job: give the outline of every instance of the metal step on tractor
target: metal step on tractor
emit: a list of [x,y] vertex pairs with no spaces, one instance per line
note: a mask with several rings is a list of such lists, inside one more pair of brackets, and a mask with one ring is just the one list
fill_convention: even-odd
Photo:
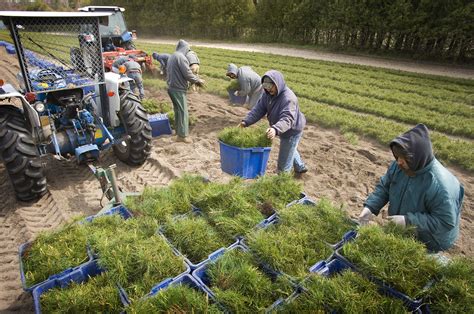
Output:
[[127,77],[110,72],[105,73],[102,61],[101,37],[99,33],[99,20],[111,16],[111,12],[40,12],[0,11],[0,18],[6,27],[0,32],[9,33],[19,62],[20,71],[18,75],[20,90],[16,90],[12,85],[1,82],[0,91],[0,158],[4,164],[18,199],[24,201],[34,200],[46,193],[47,186],[42,157],[51,154],[60,161],[74,159],[81,164],[88,164],[100,181],[105,194],[110,198],[118,197],[111,187],[112,174],[90,164],[99,159],[100,151],[111,147],[119,160],[131,165],[142,165],[150,154],[152,134],[146,111],[142,106],[139,98],[130,91]]
[[148,55],[145,51],[137,49],[133,41],[136,37],[136,31],[129,32],[127,28],[123,13],[125,9],[121,7],[113,6],[87,6],[79,9],[82,12],[95,12],[110,13],[110,15],[100,18],[99,30],[102,43],[102,53],[105,71],[112,71],[112,65],[116,59],[122,56],[135,56],[137,61],[141,66],[143,72],[148,72],[153,74],[157,71],[155,65],[154,67],[152,56]]

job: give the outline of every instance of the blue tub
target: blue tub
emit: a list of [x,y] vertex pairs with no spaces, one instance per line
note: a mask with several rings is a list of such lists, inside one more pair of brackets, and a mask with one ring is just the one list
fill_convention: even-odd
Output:
[[221,170],[229,174],[239,176],[248,179],[252,179],[258,176],[261,176],[265,174],[271,148],[269,147],[241,148],[229,145],[219,141],[220,146],[221,166]]

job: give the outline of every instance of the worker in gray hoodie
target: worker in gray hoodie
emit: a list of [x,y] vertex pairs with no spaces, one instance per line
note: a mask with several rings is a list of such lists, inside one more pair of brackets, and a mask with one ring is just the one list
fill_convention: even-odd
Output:
[[300,111],[297,97],[293,92],[286,84],[283,75],[279,72],[275,70],[270,70],[261,78],[262,86],[265,92],[257,103],[242,121],[239,126],[244,127],[250,126],[266,116],[270,126],[266,132],[267,137],[272,140],[278,135],[280,138],[280,147],[277,164],[277,168],[278,172],[289,172],[293,169],[296,174],[302,174],[308,171],[297,149],[300,140],[306,123],[305,115]]
[[236,96],[248,96],[248,104],[249,110],[253,108],[261,97],[263,93],[263,90],[261,82],[261,77],[249,66],[245,66],[238,68],[235,64],[231,63],[228,66],[226,75],[232,79],[238,79],[240,90],[235,91],[234,94]]
[[139,97],[142,101],[145,97],[145,93],[143,84],[142,73],[140,64],[136,61],[136,57],[132,55],[129,58],[123,65],[126,69],[126,72],[125,72],[128,77],[132,79],[132,81],[130,81],[130,88],[132,92],[135,92],[135,88],[137,88],[139,93]]
[[183,40],[179,40],[175,51],[169,58],[167,66],[167,75],[168,93],[172,101],[175,115],[175,122],[177,138],[177,141],[190,142],[187,137],[189,134],[189,119],[186,95],[188,87],[188,82],[196,84],[198,86],[203,86],[205,82],[196,75],[192,73],[186,55],[190,50],[189,44]]

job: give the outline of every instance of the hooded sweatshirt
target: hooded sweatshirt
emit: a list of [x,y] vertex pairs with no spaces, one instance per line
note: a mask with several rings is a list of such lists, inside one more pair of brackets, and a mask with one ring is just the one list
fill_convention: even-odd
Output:
[[279,72],[275,70],[270,70],[262,77],[261,82],[268,76],[277,87],[277,94],[273,96],[266,91],[265,92],[257,103],[247,115],[243,121],[249,126],[259,121],[262,117],[266,115],[270,125],[272,127],[276,130],[276,134],[283,138],[287,138],[302,132],[306,123],[305,117],[300,110],[297,98],[291,89],[287,87],[283,75]]
[[245,96],[252,95],[256,91],[261,91],[261,77],[249,66],[245,66],[238,68],[233,64],[229,64],[227,71],[227,73],[232,73],[237,76],[240,88],[238,92],[238,96]]
[[186,54],[190,51],[189,44],[183,40],[179,40],[176,50],[173,54],[169,57],[167,67],[167,83],[170,90],[177,91],[186,92],[188,87],[188,81],[192,83],[197,83],[201,80],[197,76],[193,74],[189,66],[189,62],[187,58],[186,59]]
[[459,234],[460,215],[464,193],[464,189],[455,176],[451,173],[434,157],[427,127],[422,123],[391,141],[390,146],[396,143],[402,146],[409,154],[408,166],[415,172],[415,176],[408,176],[398,165],[396,161],[392,162],[387,171],[376,187],[374,192],[369,196],[364,205],[370,209],[376,216],[385,204],[389,203],[388,210],[388,215],[404,215],[406,224],[416,226],[418,240],[424,242],[429,251],[435,252],[448,249],[453,245]]
[[187,60],[188,59],[190,65],[197,64],[199,65],[200,63],[200,61],[197,55],[194,51],[191,50],[190,49],[186,55]]

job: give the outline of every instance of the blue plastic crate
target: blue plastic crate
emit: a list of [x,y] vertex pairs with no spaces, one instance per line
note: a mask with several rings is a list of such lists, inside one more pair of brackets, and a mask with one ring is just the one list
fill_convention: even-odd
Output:
[[130,212],[126,207],[122,205],[118,205],[118,206],[113,207],[105,212],[94,215],[87,217],[82,221],[85,222],[92,222],[94,219],[103,216],[119,214],[122,218],[127,219],[132,218],[132,214]]
[[233,104],[238,105],[243,105],[245,104],[247,100],[247,96],[235,96],[234,93],[237,90],[229,90],[228,93],[230,102]]
[[229,174],[239,176],[247,179],[251,179],[265,174],[271,148],[270,147],[241,148],[229,145],[219,141],[220,146],[221,170]]
[[360,272],[357,267],[344,257],[337,252],[336,251],[328,262],[319,262],[310,268],[311,271],[319,273],[323,275],[331,275],[340,271],[349,268],[353,271],[358,272],[366,278],[374,283],[378,286],[380,292],[388,296],[400,299],[408,310],[417,313],[429,313],[429,307],[425,304],[424,304],[422,299],[414,299],[395,289],[381,280],[373,276]]
[[152,135],[153,137],[157,137],[161,135],[168,135],[172,134],[172,132],[169,120],[167,114],[154,114],[148,116],[148,119],[152,128]]
[[42,294],[53,288],[57,287],[64,288],[68,286],[73,282],[81,283],[88,280],[88,278],[98,275],[104,271],[104,270],[100,268],[96,260],[92,260],[79,266],[72,269],[68,273],[50,279],[34,288],[32,292],[33,299],[35,311],[36,314],[41,314],[41,307],[40,298]]
[[[169,244],[170,248],[176,256],[182,257],[183,259],[183,265],[185,266],[185,270],[178,275],[172,278],[169,278],[165,279],[156,285],[154,286],[156,287],[167,282],[172,281],[176,278],[177,278],[186,274],[190,274],[191,270],[190,266],[186,263],[184,256],[172,245],[170,243],[159,230],[157,230],[157,234],[162,237]],[[122,303],[126,306],[131,304],[131,302],[125,290],[119,285],[118,285],[120,296]],[[152,290],[153,292],[153,287]]]
[[[208,260],[193,271],[191,274],[197,281],[208,293],[212,297],[216,299],[212,291],[212,287],[210,284],[210,278],[208,277],[207,270],[211,263],[215,262],[226,253],[232,250],[241,250],[247,252],[251,254],[247,247],[237,244],[225,249],[221,249],[217,251],[210,255]],[[297,286],[296,282],[291,278],[285,274],[274,270],[263,264],[259,264],[258,266],[271,280],[275,280],[278,276],[285,276],[293,286],[296,292]],[[273,303],[269,308],[274,307],[275,303],[281,302],[282,299],[280,298]]]
[[8,45],[5,45],[6,52],[9,54],[15,54],[16,52],[14,45],[10,44],[6,44]]

